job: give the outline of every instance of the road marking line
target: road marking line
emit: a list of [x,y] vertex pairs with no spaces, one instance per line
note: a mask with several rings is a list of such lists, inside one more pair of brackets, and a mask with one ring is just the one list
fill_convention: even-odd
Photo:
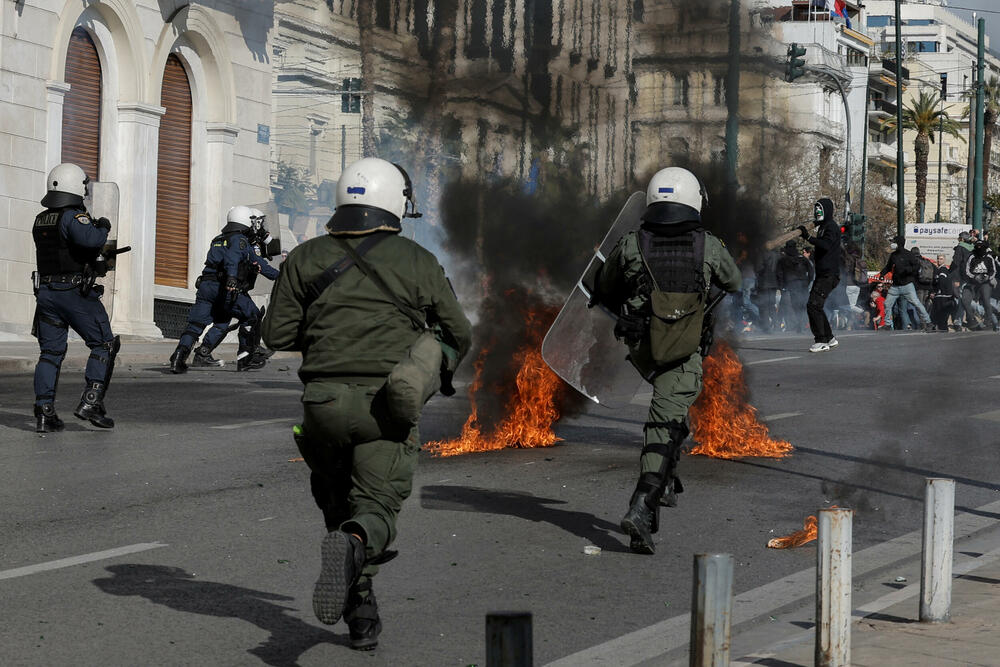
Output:
[[262,394],[266,395],[270,394],[274,395],[279,394],[300,394],[302,389],[296,388],[273,388],[271,389],[262,389],[245,392],[248,394]]
[[788,357],[784,357],[768,359],[754,361],[745,363],[744,366],[758,365],[761,364],[772,363],[790,360],[799,359],[803,357],[799,356],[790,356]]
[[45,571],[55,570],[82,564],[123,556],[168,546],[167,544],[157,542],[137,544],[99,552],[66,558],[8,570],[0,571],[0,580],[25,576]]
[[971,416],[974,418],[992,421],[1000,421],[1000,410],[996,410]]
[[294,422],[295,419],[283,418],[281,419],[275,419],[246,422],[233,424],[212,426],[211,429],[226,430],[230,430],[248,427],[260,426],[274,424]]
[[[640,629],[551,662],[545,667],[581,667],[612,664],[622,667],[637,665],[685,647],[690,643],[690,614],[682,614]],[[732,627],[760,618],[772,610],[792,604],[802,604],[815,594],[816,570],[812,567],[783,577],[734,597],[733,612],[731,616]],[[923,544],[923,528],[852,554],[854,577],[863,577],[883,568],[919,555]],[[1000,500],[975,509],[976,514],[966,512],[956,513],[953,533],[955,541],[996,525],[996,520],[989,515],[1000,510]]]
[[788,413],[782,413],[774,415],[768,416],[763,417],[763,421],[768,422],[799,416],[805,413],[801,412],[792,412]]

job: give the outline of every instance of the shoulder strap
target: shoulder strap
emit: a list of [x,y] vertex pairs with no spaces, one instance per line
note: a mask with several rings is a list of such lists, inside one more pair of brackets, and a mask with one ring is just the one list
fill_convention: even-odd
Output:
[[368,263],[361,258],[361,245],[356,249],[352,248],[343,238],[334,237],[353,261],[359,268],[385,295],[399,310],[409,318],[418,330],[425,330],[427,326],[425,319],[419,311],[403,303],[400,299],[388,286]]
[[337,262],[329,267],[316,279],[305,288],[305,307],[307,308],[321,295],[323,291],[331,285],[359,261],[361,256],[365,254],[381,241],[385,239],[389,234],[385,233],[374,233],[363,240],[356,250],[341,239],[334,237],[342,246],[346,246],[348,254]]

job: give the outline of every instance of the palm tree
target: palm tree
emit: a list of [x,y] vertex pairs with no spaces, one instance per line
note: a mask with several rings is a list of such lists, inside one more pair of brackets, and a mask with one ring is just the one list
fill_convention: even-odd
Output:
[[[964,141],[961,135],[959,123],[951,118],[948,113],[939,108],[940,96],[934,92],[921,91],[918,97],[903,107],[903,130],[915,130],[917,134],[914,143],[916,182],[916,202],[917,212],[922,211],[925,204],[927,183],[929,144],[935,142],[935,133],[941,128],[943,132]],[[881,126],[883,130],[896,131],[896,117],[882,120]],[[901,133],[898,133],[898,140],[902,140]],[[904,165],[898,165],[896,169],[901,169]]]
[[359,50],[361,66],[361,88],[367,92],[362,97],[362,153],[364,157],[373,157],[377,156],[375,137],[374,102],[375,75],[374,26],[374,5],[373,0],[358,0],[356,8],[356,16],[359,32]]

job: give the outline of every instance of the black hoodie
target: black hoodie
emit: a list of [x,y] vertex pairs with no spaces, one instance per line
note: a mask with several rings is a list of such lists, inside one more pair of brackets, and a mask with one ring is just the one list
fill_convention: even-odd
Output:
[[828,198],[821,198],[815,203],[824,209],[824,218],[817,230],[816,236],[806,238],[807,242],[815,246],[815,252],[813,258],[817,277],[824,275],[839,275],[841,268],[841,235],[839,226],[833,218],[834,212],[833,202]]

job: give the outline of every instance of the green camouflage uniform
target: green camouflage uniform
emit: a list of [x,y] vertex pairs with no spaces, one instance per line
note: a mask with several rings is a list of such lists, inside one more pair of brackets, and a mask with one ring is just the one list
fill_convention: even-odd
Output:
[[[629,348],[629,358],[638,370],[653,386],[653,395],[647,419],[649,425],[645,429],[644,444],[671,442],[671,433],[665,424],[669,422],[684,422],[689,409],[700,393],[702,377],[702,358],[698,351],[686,359],[664,368],[657,368],[650,358],[647,334],[641,342]],[[649,296],[639,286],[648,274],[640,249],[636,231],[622,237],[607,259],[599,275],[597,289],[603,300],[605,295],[618,302],[623,302],[634,312],[649,312]],[[716,237],[706,231],[703,270],[705,288],[715,285],[730,293],[741,288],[741,272],[724,244]],[[659,471],[664,458],[660,453],[648,452],[641,456],[641,474]]]
[[[296,438],[301,452],[311,470],[312,491],[329,530],[339,529],[364,536],[367,561],[360,581],[373,577],[378,567],[370,562],[382,555],[396,537],[396,517],[409,493],[420,443],[417,427],[400,426],[387,416],[383,391],[379,391],[391,370],[420,335],[411,322],[358,267],[352,267],[309,304],[305,288],[346,255],[335,239],[327,234],[294,248],[282,265],[262,327],[263,339],[270,349],[300,351],[303,357],[299,375],[304,385],[303,437]],[[394,234],[380,242],[363,257],[401,301],[426,313],[429,324],[440,327],[443,342],[458,352],[449,357],[451,371],[469,349],[472,329],[435,255],[409,240]],[[366,235],[343,235],[354,248]]]

